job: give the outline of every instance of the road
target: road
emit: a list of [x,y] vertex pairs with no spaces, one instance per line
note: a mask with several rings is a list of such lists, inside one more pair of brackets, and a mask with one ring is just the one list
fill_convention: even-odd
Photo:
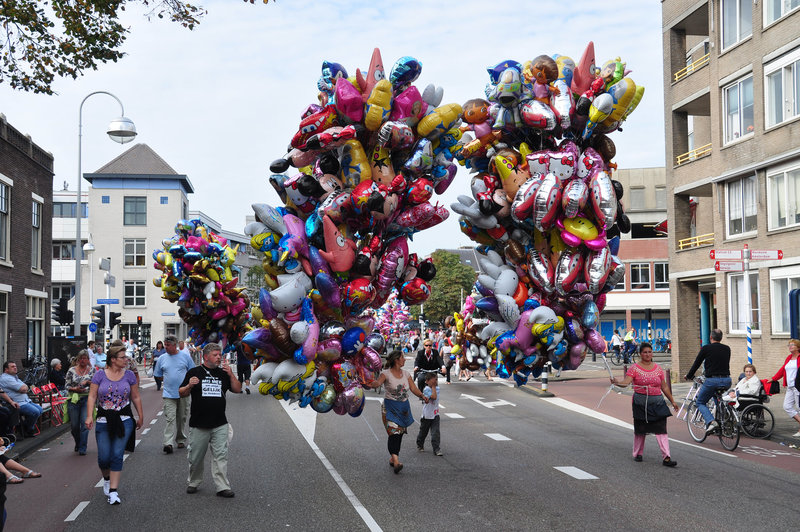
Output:
[[[594,411],[607,386],[601,379],[551,383],[556,398],[544,399],[497,380],[488,383],[481,379],[441,386],[443,458],[415,451],[416,423],[404,439],[401,460],[406,466],[398,476],[388,466],[385,432],[381,424],[379,395],[370,390],[363,414],[357,418],[330,413],[322,415],[258,395],[229,395],[228,412],[234,430],[228,474],[237,497],[227,500],[215,497],[208,466],[205,481],[197,495],[185,494],[188,466],[184,449],[167,456],[160,451],[163,426],[159,395],[147,378],[144,382],[145,427],[135,452],[126,459],[120,490],[121,506],[108,506],[100,488],[93,433],[87,457],[75,455],[69,434],[28,458],[26,464],[46,476],[7,488],[8,530],[176,530],[248,529],[351,530],[489,530],[584,529],[587,525],[624,530],[723,530],[757,529],[765,524],[780,531],[797,525],[794,496],[800,465],[800,453],[773,443],[742,439],[745,452],[748,445],[786,454],[724,452],[718,443],[690,444],[685,425],[671,418],[672,455],[679,467],[663,468],[655,438],[648,437],[643,464],[631,458],[630,397],[610,393]],[[414,399],[412,409],[418,420],[422,404]]]

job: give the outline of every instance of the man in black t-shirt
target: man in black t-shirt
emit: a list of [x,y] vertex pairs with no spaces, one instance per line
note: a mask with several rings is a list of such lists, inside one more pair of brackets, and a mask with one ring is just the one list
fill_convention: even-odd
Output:
[[419,390],[423,390],[425,385],[425,373],[419,370],[438,371],[443,374],[447,373],[437,350],[433,348],[433,341],[428,338],[423,341],[423,348],[417,353],[414,366],[414,372],[417,377],[417,386],[422,386]]
[[731,387],[730,366],[731,351],[729,346],[721,343],[723,332],[719,329],[714,329],[710,334],[710,343],[702,347],[697,356],[695,361],[684,378],[692,381],[696,372],[703,363],[705,380],[695,397],[698,411],[702,414],[706,425],[707,434],[712,433],[719,428],[707,405],[708,401],[712,398],[717,388],[727,388]]
[[189,424],[190,428],[188,452],[190,471],[187,493],[196,493],[203,479],[205,454],[210,444],[212,455],[212,477],[215,483],[217,496],[228,498],[235,497],[227,478],[228,432],[229,428],[225,412],[226,405],[225,394],[229,390],[235,393],[241,393],[241,384],[236,378],[227,362],[222,360],[221,345],[214,343],[210,343],[203,347],[203,363],[187,372],[179,391],[180,397],[192,396]]

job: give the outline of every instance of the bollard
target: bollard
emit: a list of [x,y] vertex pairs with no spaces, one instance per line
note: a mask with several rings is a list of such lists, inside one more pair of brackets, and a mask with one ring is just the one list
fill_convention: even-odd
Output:
[[552,363],[549,360],[544,366],[543,372],[541,378],[541,388],[543,392],[548,392],[548,379]]

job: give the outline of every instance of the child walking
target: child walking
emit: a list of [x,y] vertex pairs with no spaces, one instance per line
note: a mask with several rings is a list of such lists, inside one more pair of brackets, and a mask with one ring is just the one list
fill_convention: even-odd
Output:
[[423,406],[422,413],[422,418],[420,422],[420,430],[416,440],[417,446],[419,452],[424,452],[424,443],[430,430],[431,436],[431,442],[435,456],[443,456],[440,447],[440,427],[439,404],[438,398],[439,388],[437,384],[438,378],[436,373],[427,373],[425,380],[425,386],[423,392],[423,396],[428,398],[428,402]]

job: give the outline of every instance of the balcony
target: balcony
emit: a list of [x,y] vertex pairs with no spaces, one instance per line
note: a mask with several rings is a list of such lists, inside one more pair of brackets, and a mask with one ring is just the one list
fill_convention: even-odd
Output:
[[681,251],[687,249],[695,248],[704,246],[713,245],[715,240],[714,241],[715,233],[708,233],[678,240],[678,250]]
[[688,76],[700,68],[704,66],[709,63],[710,54],[708,53],[695,60],[680,70],[674,73],[674,82],[676,83],[682,79]]
[[677,156],[675,166],[681,166],[681,165],[709,155],[711,154],[712,150],[712,143],[707,144],[699,147]]

